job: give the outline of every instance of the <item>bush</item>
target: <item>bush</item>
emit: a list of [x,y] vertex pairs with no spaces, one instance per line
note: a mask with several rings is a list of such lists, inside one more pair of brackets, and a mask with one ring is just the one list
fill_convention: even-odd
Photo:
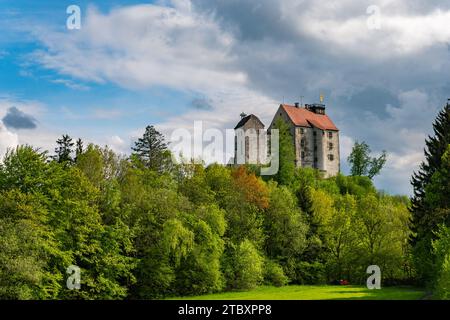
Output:
[[237,289],[252,289],[258,286],[262,282],[263,278],[263,259],[255,247],[252,242],[247,239],[240,243],[240,244],[235,252],[234,261],[235,278],[233,287]]
[[435,295],[439,298],[445,300],[450,300],[450,228],[444,226],[440,226],[439,230],[436,234],[438,238],[433,243],[433,247],[435,255],[436,255],[435,262],[434,274],[436,275],[435,284]]
[[287,276],[284,274],[283,270],[280,265],[275,262],[271,260],[267,260],[265,263],[264,267],[264,277],[266,284],[270,284],[279,287],[283,286],[287,284],[289,280]]
[[325,283],[325,268],[323,264],[317,261],[311,262],[302,261],[297,263],[296,270],[296,281],[300,284],[321,284]]
[[443,263],[439,277],[437,281],[436,288],[436,296],[441,299],[444,300],[450,300],[450,254],[448,254],[445,258]]

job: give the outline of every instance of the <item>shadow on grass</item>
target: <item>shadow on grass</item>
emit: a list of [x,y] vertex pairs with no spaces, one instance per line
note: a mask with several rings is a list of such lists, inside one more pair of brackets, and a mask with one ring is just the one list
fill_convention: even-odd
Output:
[[331,298],[328,300],[420,300],[426,298],[426,293],[419,289],[411,287],[412,288],[407,287],[401,288],[401,291],[396,290],[397,288],[392,288],[388,287],[384,289],[364,290],[337,290],[332,292],[336,294],[349,295],[362,295],[355,297],[341,297]]

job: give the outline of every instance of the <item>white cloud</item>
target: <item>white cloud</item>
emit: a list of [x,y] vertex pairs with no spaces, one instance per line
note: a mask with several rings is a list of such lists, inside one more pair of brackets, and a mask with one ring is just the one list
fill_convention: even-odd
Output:
[[13,148],[18,145],[19,141],[17,134],[10,132],[3,124],[1,120],[0,123],[0,162],[8,149],[9,148]]
[[[371,113],[367,113],[365,119],[361,121],[349,118],[350,121],[353,120],[355,125],[352,131],[355,135],[354,140],[370,140],[369,144],[372,148],[374,155],[379,154],[382,150],[386,150],[388,154],[387,162],[380,176],[375,179],[376,184],[395,192],[400,193],[411,194],[412,190],[409,184],[409,182],[413,172],[418,169],[421,162],[424,158],[423,150],[425,146],[425,140],[428,134],[430,134],[433,121],[438,111],[436,107],[437,103],[432,100],[426,93],[418,90],[412,90],[398,93],[398,99],[400,103],[398,106],[386,106],[386,110],[389,117],[383,118]],[[347,140],[341,141],[341,147],[349,153]],[[344,155],[345,151],[340,153]]]
[[67,87],[75,90],[79,90],[86,91],[90,89],[88,86],[82,84],[76,83],[74,81],[67,79],[55,79],[50,81],[57,84],[61,84],[67,86]]
[[[250,12],[251,24],[236,25],[248,19],[248,15],[233,13],[238,17],[226,26],[227,10],[223,16],[199,12],[197,7],[187,0],[159,1],[163,4],[171,3],[172,8],[156,5],[141,5],[117,8],[106,14],[92,8],[84,15],[82,29],[75,32],[55,32],[43,29],[35,33],[47,49],[36,52],[32,57],[44,66],[82,81],[111,82],[126,88],[143,89],[153,86],[165,86],[179,90],[200,92],[211,101],[212,110],[191,110],[161,123],[156,126],[168,136],[176,128],[191,129],[195,120],[203,120],[205,128],[215,127],[221,129],[234,127],[242,111],[256,114],[268,125],[278,105],[274,98],[274,91],[279,101],[287,90],[293,95],[317,93],[326,87],[336,95],[350,95],[352,89],[376,84],[397,95],[400,105],[385,106],[387,117],[361,111],[355,104],[350,115],[346,114],[341,137],[341,159],[344,163],[354,140],[366,140],[377,153],[386,148],[390,155],[383,175],[375,180],[381,185],[403,192],[409,189],[407,181],[420,161],[425,138],[434,119],[439,102],[434,101],[427,89],[441,83],[449,64],[446,50],[430,50],[435,46],[450,43],[450,11],[403,0],[331,1],[287,0],[276,6],[260,1]],[[378,5],[381,10],[381,30],[368,30],[366,9],[370,5]],[[118,150],[125,150],[124,138],[103,139]],[[275,26],[264,24],[264,15],[257,14],[266,9],[270,10]],[[258,22],[269,28],[252,37],[250,29],[259,27]],[[233,30],[240,28],[243,33],[247,32],[248,39]],[[132,138],[141,136],[142,129],[131,134]],[[241,3],[237,3],[236,10],[242,10]],[[428,49],[431,54],[421,56]],[[228,6],[228,1],[219,2]],[[282,15],[277,16],[279,7]]]
[[[327,43],[333,46],[333,51],[340,50],[352,55],[356,54],[375,59],[412,54],[437,44],[446,45],[450,40],[450,29],[448,25],[450,18],[450,10],[444,10],[437,8],[431,11],[413,12],[409,1],[371,0],[369,1],[306,1],[307,5],[299,5],[299,1],[288,2],[284,7],[284,18],[293,22],[299,34],[306,35]],[[379,29],[369,29],[368,20],[374,12],[368,14],[366,10],[371,6],[376,6],[379,10]]]
[[130,150],[129,149],[129,145],[120,137],[116,135],[113,136],[109,137],[107,137],[105,145],[106,145],[111,148],[114,152],[121,154],[129,154]]
[[137,5],[115,9],[107,14],[102,14],[92,7],[86,13],[81,30],[74,32],[53,32],[43,29],[35,33],[48,49],[35,52],[31,57],[46,67],[82,80],[101,82],[110,81],[127,88],[138,89],[156,85],[161,85],[184,90],[210,91],[219,87],[225,88],[237,84],[244,85],[246,78],[244,73],[232,69],[231,63],[234,59],[229,53],[234,41],[230,35],[222,31],[213,20],[208,17],[199,15],[189,10],[151,5]]

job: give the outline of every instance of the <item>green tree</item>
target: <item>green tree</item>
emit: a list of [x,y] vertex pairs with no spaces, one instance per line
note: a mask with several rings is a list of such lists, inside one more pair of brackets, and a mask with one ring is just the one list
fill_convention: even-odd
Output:
[[41,204],[38,196],[25,194],[16,189],[0,192],[0,299],[49,299],[58,297],[61,290],[63,275],[62,270],[54,269],[53,261],[68,261],[66,256],[61,251],[58,244],[55,240],[55,235],[46,223],[49,215],[45,207]]
[[[446,219],[445,208],[439,199],[448,198],[448,189],[435,183],[434,186],[429,187],[435,173],[444,167],[442,166],[445,153],[450,143],[450,104],[447,104],[439,113],[433,125],[434,135],[429,137],[426,141],[425,158],[420,167],[419,171],[415,172],[411,180],[414,190],[414,194],[411,200],[412,226],[413,236],[411,240],[415,264],[419,279],[423,283],[432,283],[436,275],[432,273],[434,261],[431,245],[432,240],[435,239],[434,231],[436,231],[438,224],[442,223]],[[442,175],[437,175],[441,177],[433,179],[442,179]],[[432,192],[427,191],[427,188],[432,190]],[[437,191],[436,195],[430,194]]]
[[263,258],[251,241],[245,239],[237,246],[232,257],[233,262],[232,264],[233,268],[231,274],[232,274],[229,286],[236,289],[252,289],[258,286],[263,281],[264,267],[264,262]]
[[75,155],[75,161],[77,161],[77,160],[82,153],[84,152],[84,148],[82,139],[80,138],[78,138],[76,142]]
[[371,180],[374,176],[378,175],[385,164],[386,163],[387,155],[386,151],[382,151],[382,154],[378,157],[370,157],[371,152],[370,148],[364,141],[360,143],[356,141],[348,158],[348,161],[351,167],[351,176],[368,176]]
[[307,238],[308,226],[306,222],[306,218],[301,210],[297,207],[295,198],[286,186],[279,187],[273,182],[269,183],[270,195],[270,200],[268,209],[266,210],[264,219],[265,251],[268,257],[280,263],[285,268],[287,275],[293,277],[295,272],[291,269],[295,262],[307,246]]
[[440,225],[436,234],[436,240],[433,240],[432,244],[436,262],[433,271],[436,277],[434,281],[433,286],[435,290],[435,294],[438,298],[446,300],[450,300],[450,230],[446,225]]
[[139,138],[135,143],[135,145],[132,149],[137,157],[146,167],[159,172],[163,171],[168,168],[169,164],[171,161],[171,155],[168,149],[168,143],[166,143],[164,136],[151,125],[147,126],[142,138]]
[[54,158],[56,162],[63,163],[69,163],[73,162],[72,153],[73,153],[73,149],[74,144],[71,137],[69,135],[65,134],[61,138],[56,141],[57,145],[55,149],[55,154]]
[[281,185],[289,185],[293,182],[293,178],[295,174],[295,151],[294,140],[289,127],[283,119],[279,118],[275,121],[273,129],[279,129],[279,169],[276,175],[273,176],[273,179]]

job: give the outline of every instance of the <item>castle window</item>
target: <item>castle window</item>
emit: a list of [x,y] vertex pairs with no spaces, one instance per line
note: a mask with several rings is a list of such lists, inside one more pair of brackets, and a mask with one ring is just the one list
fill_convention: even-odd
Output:
[[301,135],[302,134],[304,134],[304,129],[302,127],[300,130]]
[[328,133],[328,138],[330,138],[330,140],[333,136],[333,134],[330,130]]
[[316,136],[317,135],[316,131],[313,131],[313,135]]
[[304,159],[305,157],[305,153],[303,150],[301,153],[301,158]]
[[333,149],[333,143],[330,142],[328,145],[330,151],[331,150]]
[[317,151],[318,148],[317,145],[314,145],[314,151]]
[[305,140],[303,137],[301,140],[301,147],[305,147]]
[[335,160],[334,159],[334,155],[333,154],[329,154],[328,156],[328,160],[331,161]]

